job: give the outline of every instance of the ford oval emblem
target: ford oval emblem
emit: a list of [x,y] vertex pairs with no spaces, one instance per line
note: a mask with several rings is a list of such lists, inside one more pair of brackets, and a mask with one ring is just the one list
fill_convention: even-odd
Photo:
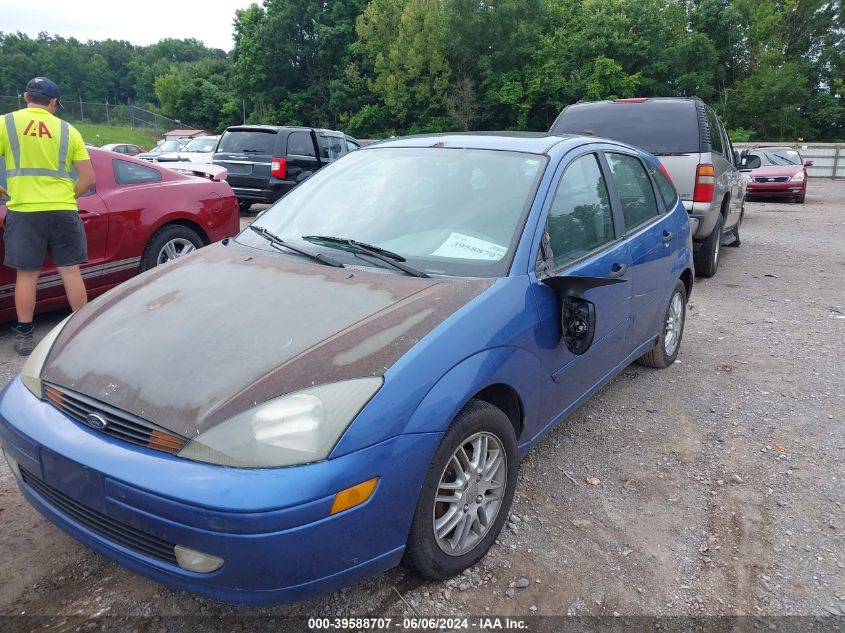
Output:
[[93,413],[87,415],[85,419],[85,423],[89,426],[97,430],[101,430],[105,429],[108,423],[103,417],[97,414]]

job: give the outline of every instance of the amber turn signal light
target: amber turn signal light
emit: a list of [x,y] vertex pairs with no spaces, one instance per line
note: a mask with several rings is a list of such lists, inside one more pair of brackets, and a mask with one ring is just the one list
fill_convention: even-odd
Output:
[[331,508],[330,514],[335,514],[364,503],[370,498],[379,480],[378,476],[371,479],[353,486],[341,491],[336,494]]

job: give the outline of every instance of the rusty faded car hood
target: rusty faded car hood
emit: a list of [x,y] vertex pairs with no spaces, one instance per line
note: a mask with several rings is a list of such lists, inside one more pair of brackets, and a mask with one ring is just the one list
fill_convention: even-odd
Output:
[[45,381],[87,395],[190,438],[259,403],[316,384],[381,374],[437,325],[492,284],[492,279],[421,279],[381,271],[327,267],[293,256],[270,254],[229,243],[209,246],[186,258],[162,266],[133,279],[87,305],[68,322],[49,353],[42,375]]

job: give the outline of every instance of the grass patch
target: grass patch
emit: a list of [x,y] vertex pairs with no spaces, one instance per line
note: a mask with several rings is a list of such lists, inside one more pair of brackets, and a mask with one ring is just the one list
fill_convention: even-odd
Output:
[[127,126],[117,126],[97,124],[71,123],[80,132],[85,142],[98,146],[111,143],[129,143],[138,145],[145,150],[151,149],[160,138],[155,132],[131,128]]

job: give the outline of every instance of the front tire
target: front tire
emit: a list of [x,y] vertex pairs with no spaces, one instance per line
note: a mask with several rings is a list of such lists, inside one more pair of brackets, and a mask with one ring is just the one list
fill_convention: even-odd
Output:
[[458,574],[481,559],[492,545],[507,518],[513,498],[517,477],[516,438],[513,426],[502,410],[484,401],[472,400],[458,414],[438,447],[422,487],[410,532],[403,562],[423,578],[441,580]]
[[654,348],[638,360],[641,365],[657,368],[665,368],[675,362],[679,353],[685,321],[687,293],[684,285],[679,279],[676,283],[665,312],[662,331]]
[[724,223],[723,215],[719,214],[716,224],[711,233],[704,241],[700,249],[693,254],[695,267],[697,275],[703,277],[710,277],[714,276],[718,268],[720,258],[722,231]]
[[142,272],[182,256],[204,246],[203,238],[194,230],[182,225],[170,224],[159,229],[150,240],[143,254],[141,268]]

